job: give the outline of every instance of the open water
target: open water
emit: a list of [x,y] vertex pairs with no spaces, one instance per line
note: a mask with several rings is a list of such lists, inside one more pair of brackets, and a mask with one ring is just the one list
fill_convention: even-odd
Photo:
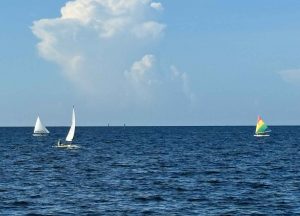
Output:
[[272,131],[271,137],[258,138],[253,136],[254,127],[87,127],[77,127],[75,144],[80,144],[81,149],[59,149],[52,146],[67,134],[68,128],[49,128],[51,135],[47,137],[32,137],[32,128],[0,128],[0,215],[300,215],[300,127],[271,127]]

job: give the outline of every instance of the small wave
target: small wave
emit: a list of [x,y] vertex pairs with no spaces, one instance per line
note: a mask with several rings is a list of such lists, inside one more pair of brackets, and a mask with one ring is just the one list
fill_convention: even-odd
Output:
[[218,174],[221,172],[218,170],[208,170],[204,172],[206,175],[211,175]]
[[149,210],[146,210],[142,211],[142,214],[147,215],[154,215],[157,213],[155,211]]
[[190,191],[188,189],[181,187],[177,187],[174,189],[178,192]]
[[192,176],[196,174],[196,172],[192,171],[186,171],[179,173],[181,177],[182,176]]
[[191,197],[193,198],[188,198],[187,201],[190,202],[203,202],[208,201],[208,199],[204,197]]
[[39,173],[43,172],[44,169],[41,167],[37,167],[32,169],[29,171],[32,173]]
[[112,167],[129,167],[134,166],[132,164],[118,163],[114,163],[113,162]]
[[0,192],[7,192],[8,190],[9,189],[1,188],[0,187]]
[[30,213],[26,214],[26,216],[41,216],[41,214],[37,213]]
[[256,189],[264,188],[268,188],[271,186],[265,183],[255,182],[252,183],[249,183],[250,187]]
[[219,184],[223,182],[217,179],[209,179],[207,182],[211,184]]
[[16,201],[12,203],[12,205],[20,207],[26,207],[30,205],[30,203],[26,201]]
[[87,172],[89,173],[92,172],[96,172],[98,170],[91,168],[87,168],[83,170]]
[[135,200],[144,202],[153,201],[158,201],[156,202],[164,201],[165,199],[158,195],[155,195],[151,196],[146,196],[140,197],[136,197]]
[[38,199],[42,197],[41,195],[31,195],[30,198],[34,199]]

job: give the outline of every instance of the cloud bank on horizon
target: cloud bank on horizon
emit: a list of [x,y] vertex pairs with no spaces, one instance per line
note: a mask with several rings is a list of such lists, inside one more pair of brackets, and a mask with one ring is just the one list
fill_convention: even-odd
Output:
[[158,21],[159,15],[164,9],[162,3],[149,0],[77,0],[67,2],[61,9],[61,16],[57,18],[37,20],[33,22],[32,31],[39,40],[37,47],[41,57],[60,66],[65,77],[77,86],[84,92],[91,95],[109,106],[128,107],[132,105],[139,105],[143,107],[153,108],[165,105],[172,106],[179,106],[178,102],[185,106],[194,101],[195,96],[190,87],[187,73],[181,73],[175,65],[165,66],[159,58],[153,53],[153,49],[159,44],[164,35],[167,25]]

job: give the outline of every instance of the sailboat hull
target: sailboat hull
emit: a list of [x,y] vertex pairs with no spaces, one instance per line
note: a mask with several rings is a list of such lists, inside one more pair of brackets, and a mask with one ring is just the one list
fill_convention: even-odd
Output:
[[254,134],[255,137],[269,137],[271,135],[269,134]]
[[63,148],[72,149],[79,148],[79,146],[74,144],[64,144],[62,143],[55,146],[55,147],[59,148]]
[[48,136],[50,134],[48,133],[33,133],[32,135],[36,137],[43,136]]
[[55,147],[60,148],[66,148],[70,149],[79,148],[79,146],[77,145],[75,145],[69,142],[70,143],[66,142],[68,143],[62,143],[59,139]]

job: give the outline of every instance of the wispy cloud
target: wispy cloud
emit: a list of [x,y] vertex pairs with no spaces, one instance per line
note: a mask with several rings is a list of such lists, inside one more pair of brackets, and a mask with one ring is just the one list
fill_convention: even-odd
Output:
[[125,71],[125,76],[132,81],[137,84],[143,83],[141,84],[151,85],[151,84],[153,81],[151,77],[153,74],[151,73],[151,69],[153,69],[154,65],[156,60],[154,55],[148,54],[142,58],[142,59],[135,62],[134,62],[129,71]]
[[161,3],[159,2],[153,2],[149,5],[151,5],[151,7],[157,10],[161,10],[160,11],[164,10],[164,9]]
[[279,74],[285,82],[292,83],[296,83],[300,84],[300,69],[291,69],[289,70],[284,70],[279,72]]
[[189,78],[187,73],[183,72],[180,71],[176,66],[172,65],[171,64],[170,68],[173,79],[178,79],[181,83],[182,89],[185,95],[189,98],[191,102],[194,102],[196,98],[195,94],[194,93],[191,88]]

